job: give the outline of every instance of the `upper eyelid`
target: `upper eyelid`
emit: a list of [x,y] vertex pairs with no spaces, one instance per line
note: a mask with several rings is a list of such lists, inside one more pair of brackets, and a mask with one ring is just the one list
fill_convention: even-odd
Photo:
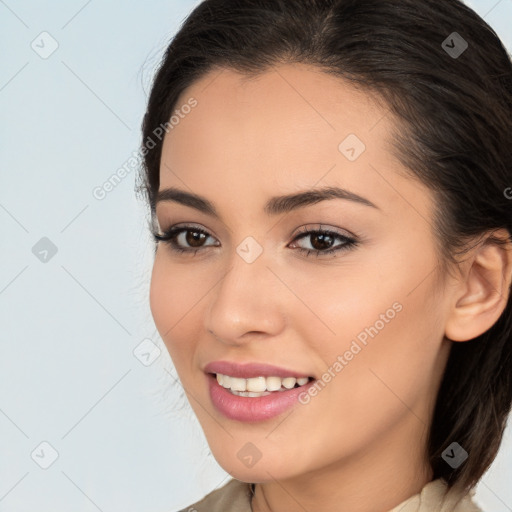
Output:
[[294,235],[295,238],[303,233],[308,234],[312,232],[328,232],[347,238],[356,239],[360,238],[357,235],[351,232],[346,229],[340,228],[335,228],[330,226],[323,223],[317,223],[317,224],[301,226],[299,229],[299,232]]
[[[171,224],[168,228],[162,229],[159,223],[151,230],[156,233],[160,232],[161,234],[172,230],[185,229],[196,229],[208,232],[209,235],[214,236],[210,232],[211,230],[198,223],[183,223]],[[303,225],[296,229],[300,229],[296,234],[300,234],[304,232],[315,231],[329,231],[336,232],[340,229],[349,235],[346,236],[356,236],[351,233],[347,230],[343,228],[336,228],[324,223],[313,223]],[[344,234],[342,233],[336,233],[339,234]]]
[[[159,232],[162,233],[171,229],[174,229],[178,224],[180,228],[182,227],[191,226],[196,227],[205,231],[211,232],[211,230],[205,227],[201,224],[192,222],[188,223],[184,220],[185,226],[181,226],[182,222],[174,223],[165,222],[161,224],[158,220],[158,216],[155,215],[156,222],[151,225],[156,225],[155,230],[158,230],[159,227],[163,225],[168,225],[169,227],[165,229],[160,229]],[[225,229],[229,234],[233,234],[232,230],[229,226],[222,224],[222,229]]]

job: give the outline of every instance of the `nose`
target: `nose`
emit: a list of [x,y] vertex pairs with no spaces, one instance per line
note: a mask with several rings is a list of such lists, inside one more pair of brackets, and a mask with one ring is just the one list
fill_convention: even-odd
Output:
[[209,295],[210,301],[205,319],[207,332],[211,333],[222,343],[230,345],[242,345],[257,339],[261,340],[271,338],[278,335],[284,327],[285,321],[283,296],[284,286],[269,267],[263,252],[252,264],[246,261],[235,252],[228,269]]

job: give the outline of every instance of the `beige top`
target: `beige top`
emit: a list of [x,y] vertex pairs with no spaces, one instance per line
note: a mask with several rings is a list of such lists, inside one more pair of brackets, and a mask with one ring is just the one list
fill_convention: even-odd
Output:
[[[472,500],[475,490],[465,493],[453,487],[447,494],[447,486],[444,480],[436,479],[426,484],[419,493],[407,499],[388,512],[483,512]],[[178,512],[252,512],[251,501],[252,494],[250,484],[231,478],[230,481],[222,487],[211,492],[201,500]]]

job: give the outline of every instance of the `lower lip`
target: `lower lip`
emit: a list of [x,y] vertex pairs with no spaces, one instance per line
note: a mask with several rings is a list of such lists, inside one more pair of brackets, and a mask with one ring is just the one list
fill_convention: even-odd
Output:
[[215,375],[208,374],[209,391],[212,402],[216,409],[229,419],[245,422],[254,422],[267,420],[277,416],[298,403],[298,398],[300,394],[307,391],[309,387],[316,382],[313,380],[304,385],[284,391],[276,391],[264,396],[256,397],[248,397],[238,396],[233,394],[217,382]]

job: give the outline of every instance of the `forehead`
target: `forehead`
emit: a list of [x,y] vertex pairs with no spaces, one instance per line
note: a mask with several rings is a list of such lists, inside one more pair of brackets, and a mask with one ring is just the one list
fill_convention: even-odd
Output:
[[175,106],[176,111],[193,97],[197,103],[164,138],[160,174],[160,189],[171,186],[186,187],[204,195],[222,185],[223,200],[240,194],[243,187],[261,202],[262,197],[310,188],[316,185],[330,185],[343,187],[363,196],[377,198],[374,202],[383,204],[396,198],[397,188],[417,186],[403,181],[394,171],[401,164],[392,156],[389,145],[396,123],[383,103],[379,103],[377,97],[354,87],[346,81],[310,66],[289,64],[274,67],[254,78],[226,69],[213,70],[182,92]]
[[[386,109],[376,103],[375,97],[366,92],[357,90],[347,82],[304,64],[275,66],[255,77],[249,77],[229,69],[212,70],[182,93],[176,104],[178,110],[191,96],[197,100],[197,105],[189,115],[190,120],[182,119],[180,129],[172,129],[166,139],[173,140],[187,138],[201,143],[201,148],[207,151],[219,147],[219,142],[224,147],[246,143],[245,151],[261,148],[268,158],[282,154],[284,149],[293,148],[299,159],[307,156],[317,159],[318,153],[338,155],[338,145],[348,134],[352,133],[374,145],[379,141],[379,132],[371,136],[374,127],[382,122],[380,135],[391,122],[385,119]],[[325,141],[317,152],[311,142],[319,139]]]

